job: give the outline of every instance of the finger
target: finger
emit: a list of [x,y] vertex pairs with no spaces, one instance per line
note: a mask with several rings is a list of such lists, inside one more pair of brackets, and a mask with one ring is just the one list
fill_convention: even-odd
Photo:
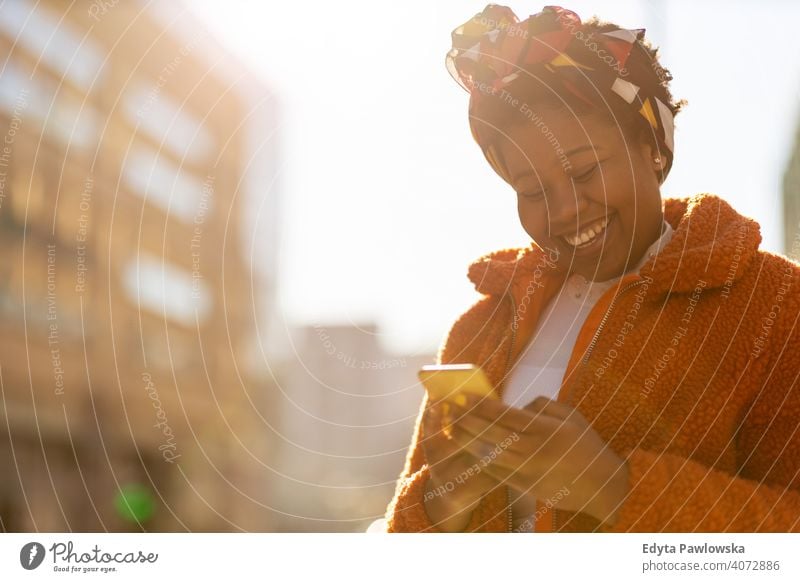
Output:
[[468,453],[482,465],[491,464],[504,467],[510,469],[516,469],[527,461],[524,457],[508,448],[513,441],[509,439],[502,441],[499,443],[475,436],[461,430],[454,430],[453,434],[453,438],[462,448],[462,450]]
[[443,436],[441,433],[435,434],[438,427],[427,428],[428,434],[434,434],[432,437],[425,436],[423,443],[423,452],[426,461],[433,471],[446,471],[449,467],[458,462],[462,453],[460,448],[456,442]]
[[481,466],[481,471],[485,474],[501,484],[507,485],[518,492],[526,494],[531,494],[534,490],[532,486],[533,484],[527,480],[521,472],[510,469],[494,463],[488,463],[484,466]]
[[534,435],[541,438],[546,438],[555,430],[563,425],[564,420],[543,414],[533,413],[513,407],[496,408],[501,418],[490,416],[492,412],[487,412],[488,408],[494,405],[488,405],[482,409],[477,406],[464,412],[454,414],[456,424],[468,419],[467,423],[476,431],[488,431],[490,427],[495,427],[494,435],[498,429],[506,432],[496,440],[498,441],[513,433],[520,435],[525,434]]
[[484,456],[480,458],[472,457],[475,468],[484,476],[491,479],[501,485],[507,485],[517,490],[524,489],[530,489],[530,483],[525,483],[528,481],[517,467],[507,467],[498,461],[499,457],[492,458]]
[[507,405],[498,399],[490,398],[485,398],[468,395],[467,402],[463,409],[467,413],[483,418],[487,420],[507,427],[512,430],[524,431],[533,418],[533,415],[522,409]]
[[471,414],[466,414],[457,420],[453,426],[453,430],[461,430],[466,432],[475,437],[479,437],[490,442],[500,443],[506,439],[510,439],[516,442],[520,437],[520,431],[511,429],[504,425],[489,421],[481,417]]
[[448,441],[442,429],[441,412],[438,405],[431,405],[425,412],[422,420],[423,424],[423,440],[431,446],[440,447]]
[[452,438],[452,425],[447,432],[444,427],[445,419],[443,415],[441,407],[438,407],[433,416],[434,428],[429,430],[435,431],[435,438],[430,445],[436,449],[436,454],[448,462],[454,459],[459,455],[464,454],[461,444]]
[[567,404],[559,402],[543,396],[539,396],[523,408],[528,411],[534,414],[543,414],[564,420],[576,421],[585,423],[586,421],[582,414],[575,408]]
[[529,403],[523,409],[530,412],[535,413],[545,414],[559,418],[566,419],[572,409],[572,407],[567,406],[544,396],[539,396]]

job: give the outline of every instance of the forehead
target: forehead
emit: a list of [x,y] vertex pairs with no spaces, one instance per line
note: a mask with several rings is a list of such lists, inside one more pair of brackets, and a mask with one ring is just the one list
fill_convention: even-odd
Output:
[[492,147],[497,151],[512,177],[528,168],[535,167],[538,172],[553,170],[563,171],[565,157],[582,155],[591,160],[599,149],[611,149],[619,143],[619,130],[608,122],[595,115],[574,116],[563,110],[549,110],[551,111],[533,112],[529,119],[524,118],[497,134]]

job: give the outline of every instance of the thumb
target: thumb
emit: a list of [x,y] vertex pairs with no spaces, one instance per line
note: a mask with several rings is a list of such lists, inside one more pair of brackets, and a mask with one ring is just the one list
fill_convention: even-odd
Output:
[[544,396],[540,396],[524,407],[524,410],[536,414],[543,414],[563,420],[569,419],[574,420],[578,418],[585,422],[583,416],[574,407],[551,399]]

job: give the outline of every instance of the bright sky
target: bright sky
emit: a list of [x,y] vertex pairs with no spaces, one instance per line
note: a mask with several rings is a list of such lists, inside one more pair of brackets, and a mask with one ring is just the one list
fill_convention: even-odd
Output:
[[[443,65],[452,29],[482,10],[485,1],[445,0],[395,3],[346,0],[337,2],[193,0],[190,4],[227,46],[279,93],[284,114],[281,237],[278,278],[280,310],[288,324],[379,323],[383,345],[408,354],[434,351],[454,319],[479,296],[466,278],[467,264],[488,251],[530,242],[517,219],[514,194],[489,168],[470,136],[467,121],[468,95],[452,80]],[[662,63],[674,73],[673,94],[690,102],[676,120],[676,161],[661,195],[682,196],[704,191],[715,192],[761,223],[765,249],[781,252],[780,192],[782,176],[798,122],[800,55],[794,29],[800,14],[800,3],[776,0],[759,3],[739,1],[571,1],[566,5],[584,19],[595,14],[629,28],[646,27],[648,38],[662,47]],[[522,20],[547,3],[506,2]]]

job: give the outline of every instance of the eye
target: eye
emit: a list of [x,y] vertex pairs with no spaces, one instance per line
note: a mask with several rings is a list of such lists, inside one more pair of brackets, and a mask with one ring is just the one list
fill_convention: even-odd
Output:
[[592,178],[597,169],[599,164],[595,164],[587,170],[580,174],[572,177],[572,180],[578,182],[586,182]]

